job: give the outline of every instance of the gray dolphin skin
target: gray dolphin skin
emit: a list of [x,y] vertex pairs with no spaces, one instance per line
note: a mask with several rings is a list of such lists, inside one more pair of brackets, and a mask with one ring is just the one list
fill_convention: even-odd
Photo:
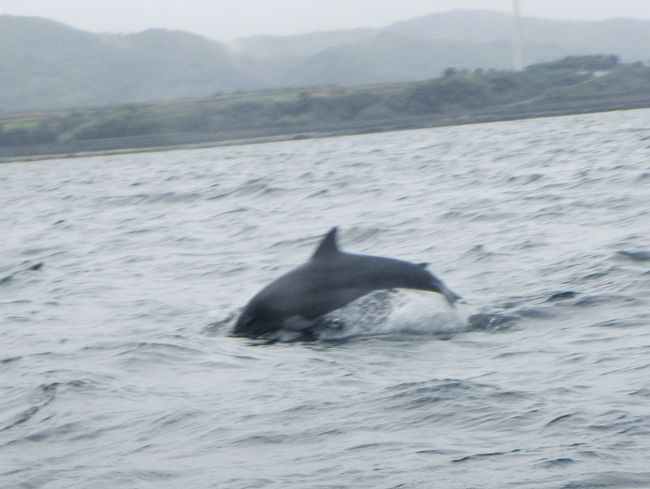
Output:
[[246,306],[237,321],[232,334],[236,336],[256,337],[282,329],[306,331],[318,318],[376,290],[385,289],[415,289],[441,293],[452,306],[460,297],[445,286],[443,282],[425,269],[426,264],[415,264],[395,259],[342,252],[337,245],[337,228],[333,227],[326,235],[309,261],[272,282],[255,295]]

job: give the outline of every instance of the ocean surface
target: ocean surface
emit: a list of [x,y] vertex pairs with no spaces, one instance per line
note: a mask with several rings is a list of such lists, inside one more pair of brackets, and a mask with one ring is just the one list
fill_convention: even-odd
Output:
[[[142,488],[441,488],[445,489],[650,488],[650,110],[631,111],[254,145],[0,164],[0,485],[1,489]],[[344,250],[423,262],[464,299],[454,310],[436,294],[403,291],[380,293],[338,311],[340,324],[310,341],[271,341],[229,337],[235,319],[249,298],[270,281],[308,259],[321,238],[335,224]]]

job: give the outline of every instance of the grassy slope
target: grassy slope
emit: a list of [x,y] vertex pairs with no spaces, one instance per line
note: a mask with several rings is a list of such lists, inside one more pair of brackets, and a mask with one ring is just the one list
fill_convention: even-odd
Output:
[[[75,145],[90,141],[109,141],[103,147],[110,148],[110,141],[121,139],[120,147],[177,144],[232,138],[333,130],[340,131],[379,127],[394,127],[432,124],[460,117],[466,120],[483,120],[501,114],[524,117],[547,111],[558,113],[576,111],[615,108],[617,103],[627,106],[650,101],[650,69],[639,64],[618,64],[611,56],[573,58],[550,64],[534,66],[521,73],[503,72],[449,72],[446,76],[425,82],[347,87],[328,87],[305,90],[281,90],[223,95],[200,99],[36,114],[0,116],[0,148],[45,144],[65,144],[74,151]],[[127,142],[126,138],[146,138],[139,141]]]

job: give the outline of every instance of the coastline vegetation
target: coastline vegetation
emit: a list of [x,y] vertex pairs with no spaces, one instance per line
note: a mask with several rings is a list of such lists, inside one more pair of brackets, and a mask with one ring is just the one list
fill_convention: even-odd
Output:
[[255,135],[293,134],[330,127],[342,127],[378,123],[387,123],[412,120],[433,121],[440,118],[483,116],[488,121],[490,113],[513,113],[513,118],[526,117],[549,108],[567,108],[567,113],[595,110],[606,100],[612,103],[629,101],[627,105],[650,106],[650,68],[640,63],[628,64],[611,55],[568,57],[555,62],[533,65],[520,72],[485,70],[468,71],[450,68],[439,78],[421,82],[351,87],[336,86],[223,94],[201,99],[39,113],[15,114],[0,114],[0,148],[11,154],[11,148],[59,144],[74,149],[75,145],[88,141],[110,141],[122,138],[149,137],[151,146],[166,146],[167,140],[183,143],[185,135],[202,135],[207,142],[212,136],[216,142],[224,134],[236,137],[239,131],[244,139],[252,129]]

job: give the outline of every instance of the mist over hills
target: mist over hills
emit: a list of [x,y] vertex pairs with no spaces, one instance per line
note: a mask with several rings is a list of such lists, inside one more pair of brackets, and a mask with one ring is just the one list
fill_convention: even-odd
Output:
[[[449,67],[473,69],[510,69],[512,56],[510,44],[512,21],[509,15],[488,11],[458,10],[399,22],[380,29],[358,29],[315,33],[293,36],[264,36],[245,38],[226,44],[185,32],[156,29],[128,35],[88,33],[43,18],[0,16],[0,112],[36,111],[75,107],[96,106],[203,96],[219,92],[286,87],[314,86],[327,84],[348,85],[421,80],[436,77]],[[555,21],[525,17],[523,27],[527,64],[549,61],[571,55],[598,54],[616,54],[626,61],[645,61],[650,59],[650,21],[623,19],[595,22]]]
[[249,89],[260,85],[236,65],[227,46],[190,33],[179,31],[153,30],[127,35],[94,34],[77,30],[55,22],[37,18],[0,16],[0,111],[39,110],[113,104],[194,96],[221,90]]

